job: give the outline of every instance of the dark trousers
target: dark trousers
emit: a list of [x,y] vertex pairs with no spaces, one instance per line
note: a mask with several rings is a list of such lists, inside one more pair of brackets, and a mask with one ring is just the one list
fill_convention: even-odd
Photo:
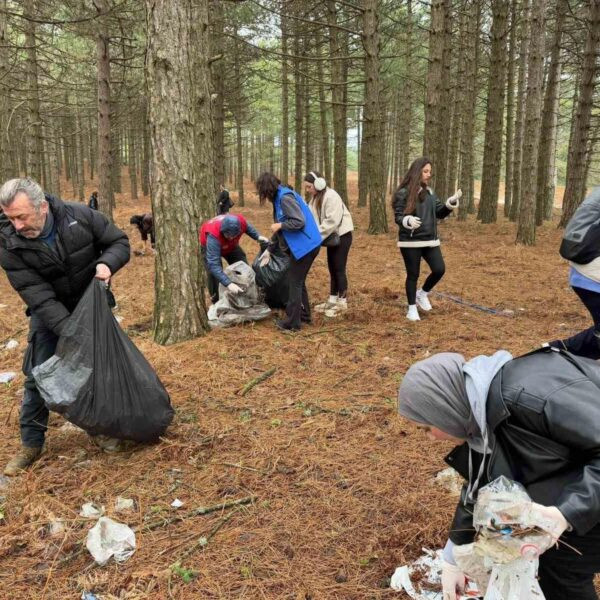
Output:
[[431,272],[421,288],[428,293],[439,281],[443,276],[445,272],[445,266],[440,247],[436,246],[434,247],[400,247],[401,253],[404,260],[407,275],[405,287],[409,305],[414,305],[416,301],[416,297],[417,283],[420,272],[420,268],[421,258],[423,258],[431,269]]
[[320,250],[319,246],[312,251],[300,259],[296,260],[290,252],[290,266],[288,271],[289,285],[289,292],[288,301],[286,307],[286,317],[283,322],[284,326],[291,329],[300,329],[302,321],[309,322],[311,318],[309,299],[306,284],[306,278],[311,267]]
[[352,232],[348,232],[341,236],[339,245],[331,247],[327,247],[327,260],[330,277],[330,295],[342,298],[346,297],[347,293],[348,285],[346,269],[349,251],[352,243]]
[[600,358],[600,294],[592,291],[577,287],[572,287],[573,291],[576,293],[591,315],[595,325],[569,338],[562,340],[556,340],[550,343],[551,346],[564,348],[568,351],[574,354],[596,360]]
[[[219,281],[210,271],[206,258],[205,250],[202,248],[202,253],[204,257],[205,266],[207,275],[207,284],[212,304],[213,303],[217,302],[219,298],[218,290],[219,288]],[[241,261],[248,264],[247,257],[241,246],[238,246],[228,254],[223,256],[229,265],[239,261]]]
[[54,354],[58,340],[57,336],[50,330],[46,328],[38,317],[32,315],[30,319],[30,326],[28,338],[28,344],[23,361],[23,372],[26,377],[24,385],[24,395],[20,415],[20,423],[21,439],[24,446],[31,447],[43,447],[49,412],[37,388],[32,375],[32,369],[46,361]]
[[584,536],[578,536],[573,533],[566,533],[560,538],[578,550],[582,555],[578,554],[564,544],[559,543],[558,548],[552,548],[540,556],[539,575],[540,586],[547,600],[598,600],[594,587],[594,574],[600,572],[600,525],[597,525]]

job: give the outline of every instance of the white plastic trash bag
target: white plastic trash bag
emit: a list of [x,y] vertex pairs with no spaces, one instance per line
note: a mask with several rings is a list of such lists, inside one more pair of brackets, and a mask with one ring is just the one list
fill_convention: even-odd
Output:
[[126,525],[117,522],[107,517],[101,517],[93,528],[89,530],[86,543],[87,548],[98,565],[103,566],[112,557],[118,562],[124,562],[132,556],[135,550],[136,542],[134,532]]
[[219,283],[219,300],[209,307],[207,314],[210,327],[225,327],[246,322],[262,320],[270,315],[271,310],[264,302],[255,282],[255,274],[252,268],[241,260],[223,269],[231,281],[240,287],[244,292],[237,294],[230,293],[223,285]]

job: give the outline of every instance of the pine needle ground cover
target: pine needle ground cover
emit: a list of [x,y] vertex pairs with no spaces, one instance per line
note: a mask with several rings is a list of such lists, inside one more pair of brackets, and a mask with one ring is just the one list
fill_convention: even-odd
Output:
[[[355,208],[356,181],[351,186],[351,206],[357,228],[349,261],[349,311],[334,320],[315,313],[314,323],[295,335],[278,333],[272,321],[215,331],[202,338],[163,348],[152,342],[153,256],[135,256],[113,282],[123,326],[152,364],[169,390],[177,415],[162,442],[126,455],[108,455],[93,446],[85,433],[65,426],[61,417],[51,416],[46,453],[31,471],[0,492],[5,497],[0,524],[0,598],[79,598],[84,590],[102,598],[137,599],[155,598],[378,599],[403,597],[387,588],[394,567],[418,558],[422,548],[443,545],[456,499],[432,482],[448,446],[436,444],[395,415],[396,393],[403,374],[411,363],[439,351],[459,351],[468,358],[504,347],[517,356],[548,340],[569,335],[589,325],[588,315],[567,285],[567,265],[557,256],[561,233],[553,222],[539,229],[536,248],[514,246],[514,225],[504,221],[492,226],[450,219],[440,227],[447,273],[436,290],[504,313],[498,316],[433,295],[434,310],[415,324],[405,321],[404,270],[396,244],[396,228],[389,213],[390,234],[367,236],[368,211]],[[27,324],[20,301],[1,273],[0,284],[0,342],[17,339],[19,348],[0,351],[1,370],[18,371],[17,380],[0,387],[1,464],[18,448],[18,413],[23,381],[20,368]],[[105,506],[108,515],[136,530],[137,550],[127,563],[96,567],[83,544],[92,522],[77,516],[83,503],[92,501]],[[130,235],[134,249],[140,237],[129,224],[130,215],[149,209],[148,199],[132,202],[125,193],[117,198],[116,220]],[[313,305],[328,297],[326,253],[323,249],[307,279]],[[271,222],[269,208],[260,206],[249,182],[246,207],[239,210],[265,235]],[[118,495],[135,500],[134,512],[118,513],[113,509]],[[242,242],[250,260],[257,251],[257,245],[247,237]],[[48,524],[60,520],[65,528],[52,534]],[[244,392],[248,382],[273,372]],[[184,503],[178,510],[170,506],[176,497]]]

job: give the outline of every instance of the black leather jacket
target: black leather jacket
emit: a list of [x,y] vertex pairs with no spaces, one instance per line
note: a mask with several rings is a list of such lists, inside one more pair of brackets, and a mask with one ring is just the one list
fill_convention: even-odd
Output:
[[[398,238],[400,242],[419,242],[434,241],[438,239],[437,226],[437,220],[447,217],[452,211],[443,204],[431,188],[427,188],[423,189],[420,195],[421,199],[417,200],[415,210],[411,213],[405,213],[408,192],[408,188],[398,188],[395,193],[392,204],[394,211],[394,215],[395,221],[399,228],[399,233]],[[414,230],[404,227],[402,221],[407,214],[411,214],[421,219],[421,226]]]
[[[543,349],[508,362],[495,377],[488,394],[487,413],[488,427],[495,432],[496,441],[491,453],[487,458],[486,476],[480,487],[502,474],[523,484],[534,501],[544,505],[557,506],[578,535],[583,535],[600,522],[600,363],[553,349]],[[465,486],[451,527],[450,538],[455,544],[469,543],[473,540],[472,507],[465,503]],[[446,462],[466,478],[468,477],[468,449],[465,443],[452,451],[446,458]],[[476,474],[482,457],[475,454],[476,459],[473,469]]]

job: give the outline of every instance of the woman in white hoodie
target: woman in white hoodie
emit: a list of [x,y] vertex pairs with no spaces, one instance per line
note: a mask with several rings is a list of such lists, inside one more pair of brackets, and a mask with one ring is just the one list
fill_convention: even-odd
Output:
[[325,180],[318,171],[312,171],[304,176],[305,191],[311,196],[309,206],[317,223],[323,241],[322,245],[327,248],[327,259],[330,276],[330,295],[327,301],[315,307],[318,312],[323,312],[328,316],[334,316],[347,309],[347,298],[348,282],[346,272],[347,261],[352,241],[352,234],[354,227],[351,215],[348,209],[337,192],[328,186]]

